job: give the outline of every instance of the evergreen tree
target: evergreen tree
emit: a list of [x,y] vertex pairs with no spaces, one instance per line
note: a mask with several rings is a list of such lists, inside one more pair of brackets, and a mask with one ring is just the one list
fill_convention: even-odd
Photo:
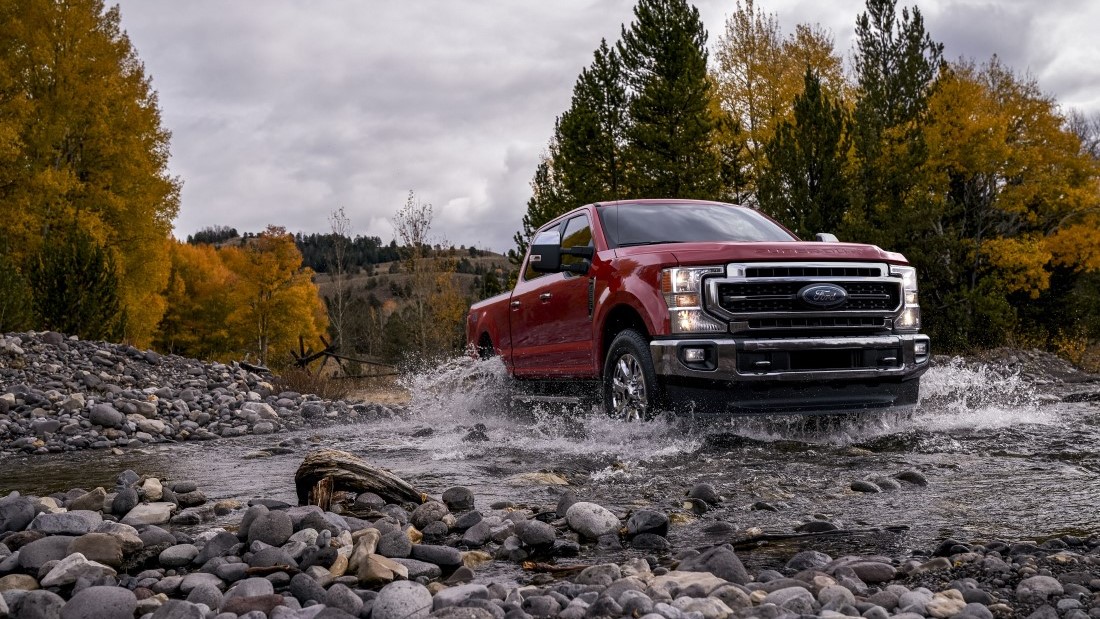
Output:
[[787,226],[804,239],[809,239],[817,232],[832,232],[837,230],[848,208],[850,191],[845,167],[849,146],[846,112],[841,104],[832,100],[822,88],[821,80],[811,68],[807,67],[804,79],[804,92],[794,99],[793,121],[781,121],[765,150],[767,162],[759,178],[758,197],[761,209]]
[[560,118],[557,125],[556,138],[558,145],[554,160],[555,170],[560,174],[565,191],[576,205],[622,198],[624,168],[622,156],[626,118],[626,95],[623,72],[617,53],[603,39],[595,53],[592,65],[582,71],[574,87],[571,107]]
[[96,243],[86,234],[78,230],[66,235],[56,235],[45,245],[30,269],[30,282],[35,292],[33,303],[36,324],[41,328],[79,336],[84,339],[109,340],[116,338],[123,328],[123,316],[120,304],[119,285],[114,259],[106,249]]
[[0,333],[25,330],[31,326],[33,317],[30,304],[31,292],[26,279],[6,252],[0,247]]
[[698,9],[681,0],[640,0],[634,9],[635,19],[628,29],[624,24],[621,39],[617,45],[630,93],[626,131],[628,170],[627,183],[630,194],[648,197],[714,198],[721,191],[720,166],[713,140],[715,121],[710,109],[712,86],[707,74],[707,34],[700,19]]
[[855,225],[857,235],[863,240],[894,246],[907,235],[897,233],[911,220],[902,211],[921,206],[909,201],[911,189],[920,184],[920,169],[928,157],[922,136],[928,100],[942,60],[942,45],[934,42],[926,32],[920,10],[903,8],[900,20],[896,14],[896,0],[867,0],[867,11],[857,18],[857,49],[854,58],[859,97],[855,105],[853,134],[859,186],[854,198],[860,207]]

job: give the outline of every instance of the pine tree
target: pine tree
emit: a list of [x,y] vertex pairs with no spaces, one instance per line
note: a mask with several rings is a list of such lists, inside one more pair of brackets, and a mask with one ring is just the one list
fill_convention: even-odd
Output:
[[710,110],[711,86],[707,73],[706,31],[701,22],[698,10],[683,0],[640,0],[634,9],[635,19],[628,28],[624,25],[617,47],[630,91],[628,122],[626,130],[628,167],[627,187],[634,196],[657,197],[714,198],[721,192],[720,164],[713,140],[715,120]]
[[910,201],[911,189],[920,184],[920,169],[928,157],[922,136],[928,100],[942,60],[942,45],[934,42],[925,30],[922,16],[918,8],[903,8],[900,19],[896,16],[896,0],[867,0],[867,11],[857,18],[857,49],[854,58],[859,97],[855,105],[853,134],[859,186],[854,198],[860,207],[856,233],[865,240],[893,246],[905,235],[897,233],[909,220],[902,211],[917,206]]
[[786,225],[802,238],[807,239],[817,232],[833,232],[837,230],[848,208],[850,190],[846,168],[847,155],[850,145],[847,129],[847,114],[843,106],[823,91],[821,81],[814,71],[808,67],[804,76],[804,93],[795,97],[793,120],[780,122],[775,134],[765,147],[767,163],[760,176],[758,191],[760,208]]
[[580,74],[574,88],[571,106],[560,118],[557,124],[554,169],[560,175],[564,191],[578,205],[621,198],[623,190],[624,163],[622,154],[626,121],[626,95],[623,72],[617,53],[603,40],[594,54],[593,63]]
[[509,261],[514,265],[519,266],[525,257],[529,241],[534,232],[546,222],[576,206],[567,196],[553,163],[556,147],[552,142],[549,154],[543,156],[536,170],[535,176],[531,183],[532,195],[527,204],[527,210],[522,220],[522,230],[515,233],[513,239],[517,246],[515,250],[510,250],[508,254]]
[[66,234],[56,234],[43,248],[32,265],[29,279],[35,293],[33,304],[36,324],[42,328],[89,339],[103,340],[116,338],[124,326],[120,304],[119,285],[115,263],[111,254],[82,231],[77,230]]

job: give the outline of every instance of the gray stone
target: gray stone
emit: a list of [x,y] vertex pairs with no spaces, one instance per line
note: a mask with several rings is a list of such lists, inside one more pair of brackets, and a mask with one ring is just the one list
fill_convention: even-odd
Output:
[[1035,603],[1042,602],[1053,595],[1061,595],[1064,591],[1062,584],[1055,578],[1048,576],[1033,576],[1023,580],[1017,585],[1016,593],[1017,597],[1023,601]]
[[281,510],[261,513],[253,520],[248,528],[247,540],[250,545],[257,540],[272,546],[280,546],[286,542],[294,532],[293,525],[289,515]]
[[426,587],[411,581],[398,581],[387,585],[380,590],[372,606],[371,619],[421,619],[428,616],[432,609],[433,600],[431,594]]
[[786,565],[787,568],[797,572],[809,569],[819,569],[830,563],[833,559],[829,555],[813,550],[807,550],[798,553],[791,558]]
[[442,574],[442,568],[438,565],[424,561],[414,559],[396,558],[391,560],[405,567],[408,573],[408,579],[413,580],[422,577],[432,580],[439,578]]
[[452,547],[444,546],[421,544],[416,544],[411,548],[410,557],[413,559],[430,563],[447,568],[457,567],[462,565],[462,557],[460,551]]
[[133,617],[138,603],[134,593],[127,588],[112,586],[90,586],[76,593],[62,609],[60,614],[62,619],[116,619]]
[[214,574],[196,572],[185,575],[180,584],[179,590],[184,594],[188,594],[197,587],[204,585],[210,585],[222,591],[225,587],[225,583]]
[[211,584],[201,584],[192,589],[187,596],[187,601],[194,604],[203,604],[212,609],[216,609],[220,607],[224,596],[222,592],[216,587]]
[[201,608],[196,604],[182,600],[170,599],[159,607],[152,615],[152,619],[204,619],[205,616]]
[[21,531],[25,529],[35,517],[34,503],[32,499],[22,496],[9,496],[0,499],[0,532]]
[[102,516],[97,512],[82,510],[57,513],[40,513],[31,523],[28,529],[40,531],[48,535],[70,535],[77,536],[92,532],[103,522]]
[[298,564],[286,551],[279,547],[268,547],[254,553],[248,562],[251,567],[266,567],[285,566],[296,569]]
[[850,487],[853,491],[864,493],[878,493],[882,491],[880,487],[870,481],[862,480],[856,480],[851,482]]
[[873,584],[892,581],[896,576],[896,569],[892,566],[886,563],[871,561],[861,561],[846,565],[854,571],[857,577],[864,582]]
[[93,407],[89,415],[89,419],[93,424],[108,428],[122,428],[126,421],[125,416],[109,404],[98,404]]
[[601,586],[606,588],[623,577],[621,569],[617,564],[608,563],[606,564],[600,564],[588,567],[581,571],[575,579],[576,584]]
[[736,584],[745,584],[751,581],[751,578],[729,543],[721,546],[710,548],[697,556],[686,559],[681,562],[677,569],[681,571],[698,572],[709,572],[720,578]]
[[800,587],[787,587],[770,593],[763,599],[763,604],[774,604],[779,607],[792,612],[802,614],[808,614],[813,613],[815,604],[813,596],[807,589]]
[[98,487],[93,490],[75,499],[69,503],[68,508],[71,511],[78,511],[78,510],[99,512],[103,510],[105,501],[107,494],[104,488]]
[[307,600],[313,600],[321,604],[327,604],[327,595],[326,591],[320,583],[309,575],[303,573],[299,573],[292,577],[289,588],[290,593],[300,602],[304,604]]
[[544,522],[537,520],[527,520],[516,523],[515,528],[515,533],[525,545],[533,547],[543,547],[551,545],[556,538],[556,530],[550,525]]
[[41,580],[40,585],[45,588],[69,585],[76,583],[79,579],[84,578],[90,581],[94,581],[102,576],[114,576],[117,572],[108,566],[88,560],[82,554],[74,553],[59,561]]
[[142,525],[156,525],[166,523],[171,519],[172,512],[176,509],[176,504],[169,502],[152,502],[154,503],[139,504],[132,509],[122,518],[121,522],[136,527]]
[[720,501],[720,497],[713,485],[706,483],[697,483],[689,490],[688,495],[689,498],[697,499],[711,505],[717,505]]
[[68,556],[68,549],[75,537],[71,536],[50,536],[29,543],[20,548],[18,555],[19,566],[26,570],[36,573],[49,561],[60,560]]
[[470,510],[474,508],[474,494],[468,487],[458,486],[445,490],[442,496],[442,500],[451,512],[460,512]]
[[330,607],[340,609],[354,617],[359,615],[363,608],[363,600],[344,584],[336,583],[331,586],[327,592],[327,600],[326,605]]
[[169,568],[176,568],[189,565],[199,555],[199,550],[194,544],[180,544],[168,548],[161,552],[158,559],[159,563],[164,567]]
[[444,503],[437,501],[429,501],[418,506],[413,512],[410,517],[410,523],[418,529],[423,529],[433,522],[440,521],[443,517],[449,513],[449,509]]
[[65,604],[64,599],[52,592],[44,590],[33,590],[20,595],[9,607],[9,612],[14,619],[60,619],[62,609]]
[[649,533],[661,536],[666,536],[668,531],[669,519],[667,515],[661,512],[650,510],[640,510],[633,513],[628,519],[626,524],[628,536],[635,536],[640,534]]
[[433,600],[433,610],[437,610],[449,606],[455,606],[472,599],[476,599],[489,600],[489,590],[485,585],[477,584],[467,584],[459,586],[446,588],[437,592]]
[[618,518],[610,511],[594,503],[586,502],[578,502],[570,506],[565,515],[567,522],[572,529],[583,536],[590,539],[597,539],[604,535],[617,532],[620,525]]
[[239,581],[225,593],[222,605],[220,609],[224,608],[225,603],[235,598],[244,598],[270,595],[274,593],[274,587],[270,581],[264,578],[252,577]]
[[68,554],[80,553],[90,560],[116,568],[122,565],[124,553],[124,543],[120,537],[106,533],[93,532],[74,539],[67,550]]
[[413,545],[404,531],[394,531],[382,535],[378,542],[376,550],[377,554],[390,558],[409,558]]
[[137,491],[133,488],[127,487],[118,491],[112,502],[111,511],[115,516],[125,516],[140,503],[140,498]]
[[237,537],[231,533],[222,531],[207,541],[194,559],[195,564],[202,565],[214,557],[224,556],[228,554],[233,547],[237,545],[239,541]]

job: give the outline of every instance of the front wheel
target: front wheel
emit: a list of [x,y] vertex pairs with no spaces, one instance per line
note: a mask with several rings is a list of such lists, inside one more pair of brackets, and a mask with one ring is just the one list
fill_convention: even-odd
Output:
[[638,331],[628,329],[621,332],[614,338],[608,352],[603,371],[603,399],[605,412],[613,418],[628,422],[648,421],[654,417],[659,399],[659,389],[648,342]]

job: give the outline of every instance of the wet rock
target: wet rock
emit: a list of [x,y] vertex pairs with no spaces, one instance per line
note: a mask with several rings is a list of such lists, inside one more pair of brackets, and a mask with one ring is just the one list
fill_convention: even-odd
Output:
[[1017,597],[1021,600],[1034,603],[1042,602],[1055,595],[1060,595],[1064,593],[1063,585],[1056,579],[1052,577],[1039,575],[1024,579],[1017,585],[1016,592]]
[[515,532],[525,546],[536,547],[544,547],[552,545],[556,538],[556,530],[548,524],[537,520],[528,520],[517,523],[515,527]]
[[866,493],[878,493],[882,491],[880,487],[870,481],[862,480],[856,480],[851,482],[850,489],[857,492]]
[[631,540],[631,545],[638,550],[644,550],[660,552],[670,550],[672,544],[664,537],[650,533],[643,533],[635,536]]
[[67,550],[68,554],[78,553],[83,555],[89,560],[104,564],[114,568],[119,568],[122,564],[124,553],[123,541],[120,537],[105,533],[94,532],[76,538],[70,544]]
[[372,606],[371,615],[372,619],[421,619],[428,616],[432,609],[433,601],[432,596],[426,587],[417,583],[408,581],[390,583],[379,591]]
[[681,571],[694,572],[708,572],[727,581],[738,584],[745,584],[751,581],[751,577],[745,569],[742,563],[730,545],[727,544],[711,548],[694,557],[683,560],[677,569]]
[[468,487],[457,486],[445,490],[442,496],[442,500],[451,512],[461,512],[470,510],[474,508],[474,494]]
[[619,520],[612,512],[594,503],[586,502],[578,502],[570,506],[565,516],[570,528],[585,537],[591,539],[597,539],[601,536],[618,531],[619,525]]
[[92,586],[84,589],[74,595],[61,610],[60,619],[117,619],[121,617],[132,617],[137,607],[137,599],[134,593],[126,588],[110,586]]
[[418,506],[413,512],[409,520],[414,527],[422,530],[433,522],[439,521],[450,512],[444,503],[436,501],[429,501]]
[[660,536],[666,536],[668,532],[669,519],[666,514],[652,510],[640,510],[633,513],[628,519],[626,525],[628,535],[633,537],[640,534],[647,533],[654,534]]
[[819,569],[830,563],[833,559],[827,554],[812,550],[807,550],[798,553],[787,562],[786,567],[796,572],[811,569]]
[[928,486],[928,481],[925,475],[915,470],[906,470],[898,473],[894,475],[895,478],[904,482],[923,487]]
[[247,541],[250,545],[257,541],[273,546],[280,546],[286,542],[294,532],[293,524],[290,517],[285,511],[279,510],[259,514],[248,526]]
[[30,529],[40,531],[48,535],[70,535],[77,536],[92,532],[102,523],[102,517],[98,512],[85,511],[72,511],[57,513],[41,513],[30,524]]
[[839,530],[839,527],[835,524],[831,522],[820,520],[812,520],[796,527],[793,529],[797,532],[819,533]]
[[692,499],[697,499],[702,501],[709,505],[718,505],[721,500],[719,495],[713,485],[706,483],[697,483],[688,491],[687,496]]
[[75,583],[82,578],[93,581],[102,576],[114,576],[117,572],[108,566],[92,561],[87,560],[82,554],[74,553],[61,560],[46,575],[40,582],[41,586],[48,588],[69,585]]

